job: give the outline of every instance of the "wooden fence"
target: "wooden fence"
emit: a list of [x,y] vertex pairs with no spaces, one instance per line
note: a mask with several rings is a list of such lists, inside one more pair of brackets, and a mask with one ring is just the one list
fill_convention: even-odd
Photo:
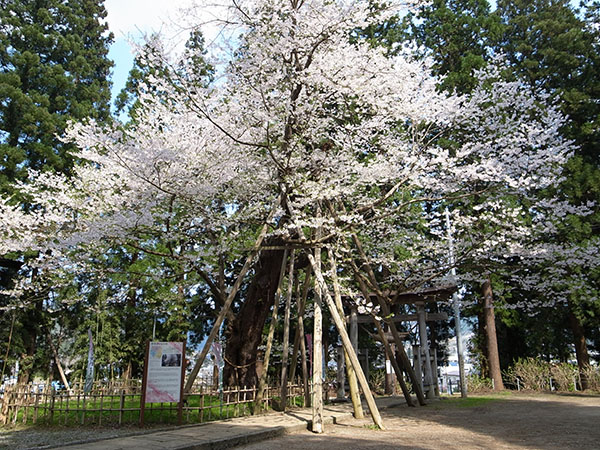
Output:
[[[0,398],[0,423],[5,425],[20,423],[24,424],[71,425],[79,424],[110,425],[134,424],[139,422],[141,395],[141,384],[137,381],[128,383],[96,384],[90,393],[84,393],[81,386],[75,385],[69,390],[56,390],[52,387],[45,388],[32,384],[11,386],[6,388]],[[229,387],[220,392],[213,384],[198,383],[190,394],[186,395],[183,410],[183,422],[192,424],[253,414],[255,408],[256,388]],[[145,406],[144,423],[175,423],[177,419],[177,403],[150,403]],[[302,383],[293,384],[289,383],[286,403],[287,407],[304,406],[304,392]],[[272,386],[267,389],[261,410],[280,409],[280,387]]]

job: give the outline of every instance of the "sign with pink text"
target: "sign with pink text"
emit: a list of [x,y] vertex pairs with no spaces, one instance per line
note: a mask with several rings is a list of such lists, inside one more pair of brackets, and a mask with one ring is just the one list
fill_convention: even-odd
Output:
[[181,393],[182,373],[184,361],[184,349],[183,342],[150,342],[149,346],[147,366],[146,403],[169,402],[179,402]]

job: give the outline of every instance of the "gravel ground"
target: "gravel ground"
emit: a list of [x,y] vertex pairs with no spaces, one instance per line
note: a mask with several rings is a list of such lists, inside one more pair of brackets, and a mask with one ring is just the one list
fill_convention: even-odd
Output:
[[[369,418],[362,420],[349,419],[337,425],[326,426],[325,434],[318,435],[308,432],[302,432],[238,448],[249,450],[338,450],[371,449],[375,450],[402,449],[456,449],[464,450],[487,449],[559,449],[600,450],[600,396],[576,395],[534,394],[530,395],[507,393],[503,395],[472,397],[465,402],[458,399],[436,401],[425,407],[410,408],[403,406],[392,408],[382,411],[386,431],[373,429]],[[117,428],[26,428],[0,429],[0,449],[22,449],[58,447],[70,443],[139,434],[141,430],[133,426]]]
[[4,429],[0,427],[0,449],[11,449],[18,450],[51,448],[59,448],[65,444],[121,437],[151,432],[159,430],[168,429],[163,426],[159,428],[141,431],[136,426],[126,426],[118,428],[98,427],[56,427],[52,428],[34,427],[23,427]]
[[246,450],[340,450],[371,449],[375,450],[414,449],[474,450],[479,449],[557,449],[600,450],[600,396],[524,395],[502,395],[490,401],[486,398],[469,400],[469,406],[460,407],[459,402],[442,400],[421,408],[397,407],[382,411],[386,431],[372,429],[371,421],[350,419],[337,425],[327,427],[324,434],[318,435],[308,432],[303,432],[238,448]]

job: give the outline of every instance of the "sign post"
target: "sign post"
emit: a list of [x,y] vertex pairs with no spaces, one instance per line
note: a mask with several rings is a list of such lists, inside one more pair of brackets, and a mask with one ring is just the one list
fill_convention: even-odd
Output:
[[178,421],[181,425],[183,402],[183,390],[185,371],[185,342],[147,342],[142,389],[142,396],[140,408],[140,426],[144,426],[145,403],[160,403],[165,402],[178,403]]

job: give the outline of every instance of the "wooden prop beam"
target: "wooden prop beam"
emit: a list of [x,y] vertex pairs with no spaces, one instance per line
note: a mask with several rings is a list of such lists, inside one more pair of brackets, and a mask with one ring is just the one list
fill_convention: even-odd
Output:
[[[354,414],[354,418],[364,418],[364,413],[361,402],[357,378],[346,351],[342,349],[343,351],[343,360],[345,363],[350,391],[350,395],[353,406]],[[328,250],[328,257],[330,262],[335,303],[341,318],[344,319],[344,313],[339,282],[337,275],[337,266],[334,254],[330,247]],[[357,351],[357,334],[355,338],[351,333],[350,339],[355,351]],[[346,328],[347,321],[344,321],[344,328]],[[356,332],[358,331],[356,326]]]
[[[396,354],[393,352],[382,327],[379,321],[374,321],[380,338],[384,346],[385,352],[388,356],[388,358],[392,363],[398,382],[399,383],[408,406],[415,406],[409,390],[404,380],[402,370],[400,369],[401,365],[396,359]],[[367,292],[367,287],[363,279],[358,276],[356,276],[358,283],[363,294]],[[398,333],[395,334],[394,338],[398,337]],[[402,343],[400,343],[401,348],[403,349]]]
[[[404,349],[401,338],[394,323],[389,321],[388,325],[393,335],[397,350],[397,354],[399,355],[401,362],[400,366],[402,366],[409,376],[420,405],[423,406],[426,404],[424,395],[420,385],[420,381],[416,374]],[[361,244],[355,233],[352,236],[356,246],[363,261],[363,265],[366,267],[372,287],[375,287],[378,294],[376,298],[380,306],[383,317],[391,317],[391,312],[389,306],[386,300],[383,296],[378,288],[376,278],[372,269],[368,261]],[[352,260],[351,265],[355,275],[360,280],[365,281],[358,268]]]
[[374,424],[381,429],[385,429],[378,409],[364,373],[352,346],[342,318],[338,312],[334,302],[329,292],[321,271],[317,267],[314,256],[308,253],[308,257],[314,272],[316,278],[319,283],[326,302],[339,333],[345,350],[348,353],[350,360],[366,399]]
[[245,262],[217,318],[200,354],[196,359],[192,370],[188,378],[184,388],[184,394],[189,393],[214,340],[217,336],[221,325],[226,315],[230,308],[246,274],[251,267],[253,263],[254,258],[258,252],[267,233],[268,229],[268,224],[273,217],[277,207],[281,202],[281,195],[277,200],[262,228],[252,249],[247,257]]
[[262,403],[267,385],[267,376],[269,365],[270,357],[274,336],[275,326],[277,321],[279,304],[281,296],[281,291],[283,279],[285,275],[285,270],[287,262],[287,257],[288,251],[285,249],[280,271],[279,280],[272,312],[271,322],[270,322],[263,364],[263,369],[259,379],[258,387],[255,400],[254,415],[262,411]]
[[[395,323],[408,321],[415,322],[419,320],[419,314],[396,314],[392,317],[384,319],[386,323],[393,322]],[[424,318],[426,322],[448,320],[448,314],[444,312],[430,313],[425,312]],[[373,316],[367,315],[359,315],[357,318],[357,323],[361,324],[371,323],[376,320]],[[350,316],[346,316],[347,321]]]
[[293,292],[294,267],[295,259],[295,253],[292,248],[290,255],[290,259],[288,277],[288,287],[284,317],[283,343],[282,354],[281,390],[280,399],[281,397],[281,410],[285,412],[287,401],[288,368],[288,354],[289,346],[290,324],[290,317],[291,303]]
[[397,361],[396,356],[392,350],[388,340],[387,336],[379,322],[376,322],[377,331],[380,338],[382,342],[389,361],[391,362],[393,368],[408,406],[414,407],[415,405],[407,385],[403,377],[403,373]]
[[[418,399],[420,405],[425,406],[425,400],[422,389],[420,387],[416,374],[411,365],[395,325],[392,321],[388,325],[394,337],[394,341],[397,348],[397,353],[401,360],[401,365],[408,374]],[[377,280],[366,255],[356,233],[351,229],[351,236],[356,248],[359,252],[363,265],[367,270],[371,286],[375,288],[376,294],[376,298],[385,317],[391,317],[391,312],[387,302],[387,297],[384,298],[378,286]],[[354,261],[350,260],[351,265],[354,272],[355,277],[362,278],[362,276]],[[337,215],[332,204],[328,201],[328,207],[333,216],[337,219]],[[344,206],[340,206],[345,210]]]

